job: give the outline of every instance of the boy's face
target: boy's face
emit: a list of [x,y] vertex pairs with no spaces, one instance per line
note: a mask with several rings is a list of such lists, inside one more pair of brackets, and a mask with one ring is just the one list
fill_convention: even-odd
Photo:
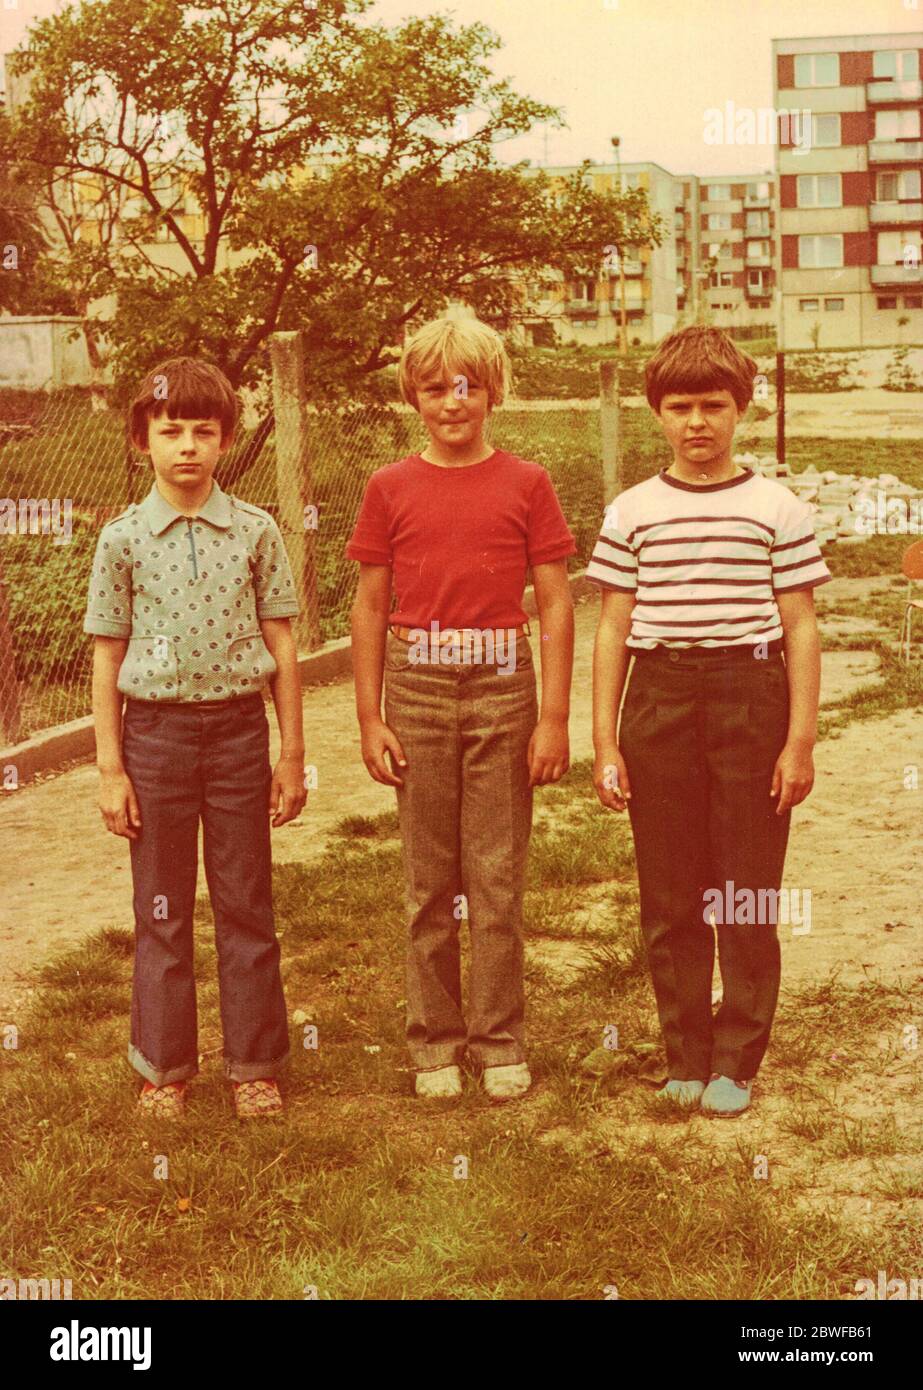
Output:
[[148,447],[141,451],[150,455],[155,475],[158,479],[175,487],[198,487],[212,477],[220,457],[232,444],[232,437],[223,444],[221,438],[221,423],[219,419],[170,419],[165,412],[149,421]]
[[418,410],[432,440],[447,448],[463,448],[479,441],[490,408],[487,389],[471,376],[466,376],[460,368],[456,373],[442,377],[435,375],[425,377],[415,384]]
[[738,408],[732,394],[726,389],[689,393],[670,393],[663,396],[658,414],[667,439],[674,453],[674,460],[692,465],[703,465],[728,457],[739,416]]

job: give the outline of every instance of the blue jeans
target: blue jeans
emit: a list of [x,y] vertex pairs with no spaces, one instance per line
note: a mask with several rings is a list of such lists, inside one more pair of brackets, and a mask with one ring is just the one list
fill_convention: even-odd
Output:
[[137,839],[130,842],[135,916],[135,948],[129,1062],[155,1086],[188,1079],[198,1071],[197,1013],[193,958],[193,931],[199,819],[203,821],[205,870],[214,918],[226,1077],[240,1082],[275,1075],[290,1051],[271,895],[269,730],[262,694],[257,693],[224,702],[163,704],[127,699],[123,731],[123,760],[138,800],[142,825]]

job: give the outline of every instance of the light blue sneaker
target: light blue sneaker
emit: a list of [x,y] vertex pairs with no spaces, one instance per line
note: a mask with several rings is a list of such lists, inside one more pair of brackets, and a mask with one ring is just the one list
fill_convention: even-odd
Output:
[[701,1100],[701,1110],[707,1114],[732,1117],[741,1114],[749,1107],[751,1095],[752,1081],[740,1082],[719,1074],[713,1074]]
[[705,1081],[695,1080],[669,1080],[663,1088],[655,1093],[657,1097],[671,1101],[681,1106],[693,1106],[698,1102],[706,1089]]

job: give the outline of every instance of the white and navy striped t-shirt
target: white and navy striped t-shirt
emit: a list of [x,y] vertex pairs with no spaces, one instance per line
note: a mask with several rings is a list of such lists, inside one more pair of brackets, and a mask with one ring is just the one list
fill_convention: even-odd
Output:
[[719,483],[696,486],[670,477],[665,470],[620,494],[608,508],[585,576],[600,587],[637,593],[627,646],[635,648],[741,645],[768,642],[784,635],[774,594],[814,587],[831,579],[814,534],[811,507],[778,482],[746,470],[739,476]]

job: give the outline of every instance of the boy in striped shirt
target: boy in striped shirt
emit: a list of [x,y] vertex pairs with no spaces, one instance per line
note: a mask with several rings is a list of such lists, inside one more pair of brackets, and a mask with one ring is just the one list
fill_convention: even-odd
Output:
[[[586,575],[603,591],[594,654],[594,785],[603,806],[629,811],[637,858],[642,925],[670,1074],[660,1095],[716,1115],[739,1115],[750,1103],[751,1087],[768,1043],[781,978],[777,910],[792,808],[812,790],[821,653],[811,590],[831,578],[814,535],[811,508],[782,485],[731,462],[734,430],[752,397],[756,363],[718,329],[694,326],[667,336],[645,367],[646,394],[673,451],[673,464],[616,497],[608,509]],[[716,931],[723,988],[723,1002],[713,1018],[711,1001]],[[631,656],[635,656],[618,731],[618,714]]]

